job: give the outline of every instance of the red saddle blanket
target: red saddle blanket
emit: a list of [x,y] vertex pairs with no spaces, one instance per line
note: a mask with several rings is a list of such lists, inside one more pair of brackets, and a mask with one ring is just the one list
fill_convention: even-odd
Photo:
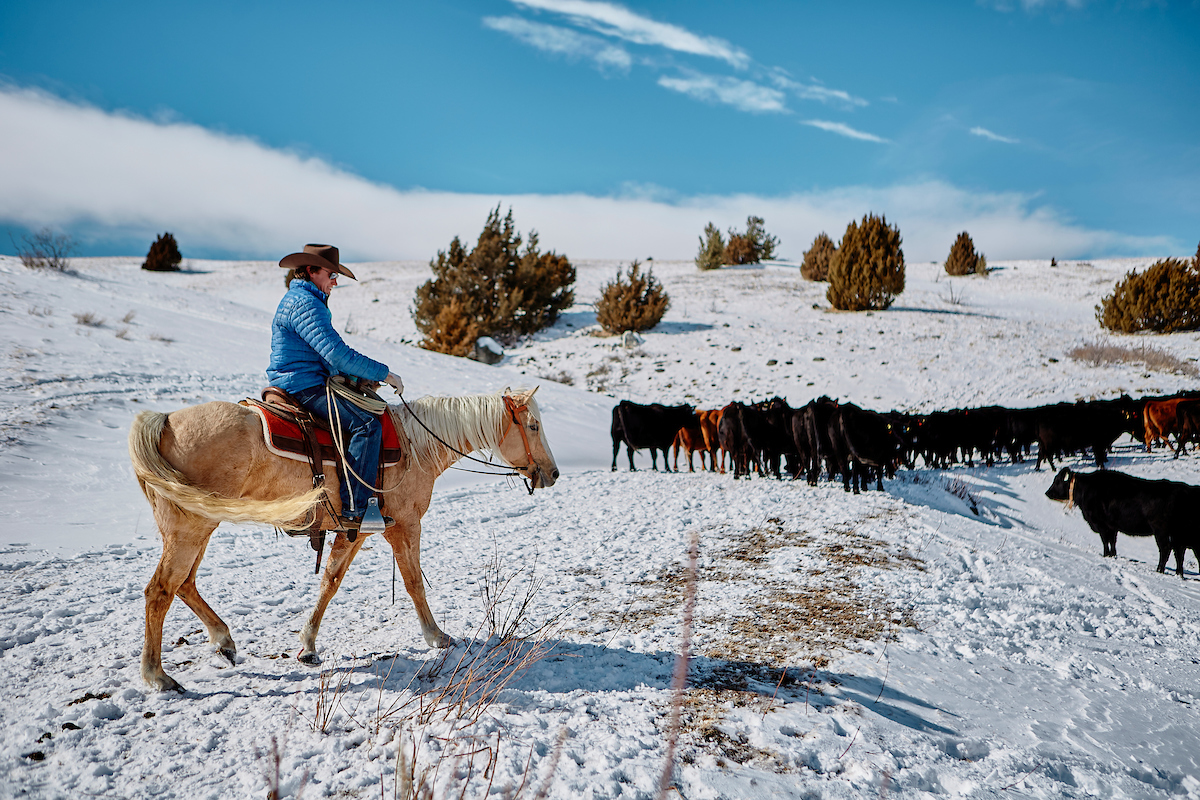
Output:
[[[296,422],[271,414],[261,405],[250,404],[247,406],[257,412],[262,423],[266,447],[277,456],[308,463],[303,434]],[[382,443],[380,461],[382,466],[389,467],[399,463],[402,457],[400,442],[390,413],[384,413],[380,418],[383,426]],[[322,452],[323,464],[335,465],[335,450],[330,432],[319,428],[316,432]]]

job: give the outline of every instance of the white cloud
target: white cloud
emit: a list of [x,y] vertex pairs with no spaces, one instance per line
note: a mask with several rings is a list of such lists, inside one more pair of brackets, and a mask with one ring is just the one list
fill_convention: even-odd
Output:
[[516,5],[525,8],[547,11],[566,16],[576,24],[587,27],[600,33],[643,45],[660,46],[674,51],[716,58],[724,61],[737,68],[745,68],[751,60],[745,52],[722,39],[695,34],[679,26],[658,22],[636,13],[621,5],[593,0],[511,0]]
[[972,127],[969,132],[973,135],[979,136],[994,141],[1009,144],[1015,144],[1020,143],[1018,139],[1003,136],[981,127]]
[[771,75],[771,80],[780,88],[790,92],[800,99],[805,100],[813,100],[827,104],[833,103],[849,107],[864,107],[869,104],[866,100],[852,95],[843,90],[830,89],[815,81],[807,84],[795,81],[786,75],[783,70],[776,68]]
[[749,214],[765,217],[767,229],[782,239],[781,254],[797,259],[821,230],[838,240],[848,221],[874,210],[900,226],[909,260],[942,259],[960,230],[968,230],[989,259],[1157,254],[1178,249],[1166,237],[1136,237],[1093,229],[1065,220],[1051,209],[1034,207],[1034,197],[1022,194],[969,192],[937,181],[885,187],[851,187],[770,197],[749,195],[675,197],[640,186],[621,196],[557,195],[490,195],[394,189],[335,168],[323,161],[179,122],[156,122],[70,103],[41,92],[0,87],[0,225],[53,226],[93,240],[134,236],[146,241],[170,229],[186,248],[222,250],[245,257],[276,258],[309,241],[333,241],[350,260],[429,259],[456,235],[473,240],[491,207],[511,205],[521,230],[538,229],[543,247],[579,258],[692,258],[706,221],[723,228],[742,225]]
[[[1051,10],[1063,6],[1075,10],[1080,10],[1087,4],[1087,0],[1019,0],[1019,5],[1027,12],[1034,13],[1044,10]],[[1012,12],[1017,4],[1012,0],[989,0],[985,3],[981,0],[980,5],[990,5],[1000,12]]]
[[687,76],[677,77],[661,76],[657,82],[661,86],[701,100],[723,103],[743,111],[760,112],[787,112],[783,92],[751,82],[730,77],[692,74]]
[[803,120],[802,124],[811,126],[849,138],[879,143],[889,143],[887,139],[872,134],[857,130],[843,123],[820,120]]
[[483,25],[508,34],[519,40],[540,50],[566,56],[572,59],[589,59],[601,68],[627,72],[633,61],[629,53],[621,47],[601,39],[569,29],[509,16],[505,17],[483,17]]

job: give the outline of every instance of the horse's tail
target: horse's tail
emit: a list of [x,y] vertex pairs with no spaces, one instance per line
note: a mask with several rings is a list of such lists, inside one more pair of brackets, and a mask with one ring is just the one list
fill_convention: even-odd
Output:
[[276,500],[259,500],[223,497],[196,487],[160,454],[159,445],[168,418],[166,414],[144,410],[134,419],[129,436],[129,451],[134,471],[144,494],[153,506],[156,495],[195,515],[214,520],[240,522],[257,522],[283,527],[293,526],[305,517],[323,497],[325,489],[319,488],[298,496]]

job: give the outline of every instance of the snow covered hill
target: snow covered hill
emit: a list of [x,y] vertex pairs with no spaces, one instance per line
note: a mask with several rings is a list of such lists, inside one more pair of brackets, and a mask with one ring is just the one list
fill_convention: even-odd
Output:
[[[611,472],[610,409],[616,400],[691,402],[706,408],[780,393],[796,406],[821,393],[874,408],[917,411],[990,404],[1013,406],[1200,388],[1197,378],[1129,363],[1094,366],[1067,357],[1070,348],[1102,339],[1092,309],[1118,278],[1149,259],[1086,263],[1002,262],[989,278],[948,279],[937,264],[909,264],[907,290],[888,312],[841,314],[788,263],[702,273],[689,263],[652,263],[673,301],[665,321],[634,349],[596,334],[590,304],[621,264],[580,262],[576,308],[493,367],[418,350],[409,310],[414,288],[430,275],[424,263],[355,264],[360,281],[334,293],[334,321],[350,343],[403,375],[408,396],[470,393],[537,384],[549,439],[564,475],[554,488],[536,493],[463,472],[442,477],[425,520],[422,557],[431,607],[459,644],[444,653],[426,649],[402,585],[393,604],[390,553],[383,541],[366,546],[324,619],[319,669],[295,662],[296,633],[317,595],[311,549],[257,525],[221,525],[199,572],[206,598],[231,626],[240,653],[234,666],[214,654],[192,612],[177,603],[166,620],[164,666],[189,689],[183,696],[153,693],[139,678],[144,586],[160,555],[156,530],[127,462],[125,435],[136,412],[256,395],[263,385],[271,315],[283,288],[279,267],[263,262],[189,262],[181,274],[141,272],[138,259],[77,259],[71,274],[31,273],[12,258],[0,258],[0,500],[7,510],[0,531],[0,797],[263,797],[272,785],[285,797],[393,797],[408,766],[434,783],[438,797],[511,792],[560,798],[654,797],[665,760],[691,535],[699,540],[693,656],[672,791],[685,798],[812,797],[1200,797],[1200,568],[1190,555],[1183,576],[1156,574],[1154,543],[1121,536],[1118,559],[1101,559],[1099,539],[1079,516],[1042,496],[1053,476],[1025,465],[902,471],[881,493],[700,473],[635,472]],[[1200,482],[1197,458],[1144,453],[1131,439],[1118,441],[1111,466],[1134,474]],[[1168,352],[1187,365],[1200,358],[1200,335],[1118,339]],[[525,643],[500,645],[489,624],[520,612]],[[459,704],[447,685],[497,691]]]

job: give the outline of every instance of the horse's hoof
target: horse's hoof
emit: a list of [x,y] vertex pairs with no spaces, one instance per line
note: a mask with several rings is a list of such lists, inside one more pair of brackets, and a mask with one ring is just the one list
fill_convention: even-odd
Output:
[[219,648],[218,653],[229,661],[230,665],[236,665],[236,648]]
[[434,633],[425,635],[425,639],[428,646],[435,648],[444,649],[452,647],[455,643],[454,638],[439,630]]
[[309,652],[300,651],[297,656],[297,659],[304,664],[315,666],[320,664],[320,659],[315,651]]
[[156,688],[160,692],[166,692],[173,691],[182,694],[186,691],[183,686],[168,675],[164,673],[153,680],[148,680],[152,687]]

